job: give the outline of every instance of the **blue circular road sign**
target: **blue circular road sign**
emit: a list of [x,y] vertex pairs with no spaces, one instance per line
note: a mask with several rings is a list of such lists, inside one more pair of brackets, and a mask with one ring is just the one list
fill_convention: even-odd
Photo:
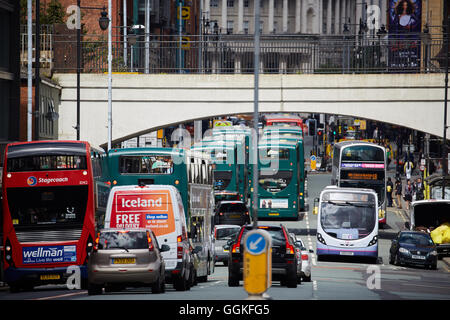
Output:
[[265,238],[262,234],[258,233],[253,233],[255,234],[252,234],[247,237],[245,245],[247,250],[250,254],[257,255],[261,254],[265,249],[267,244]]

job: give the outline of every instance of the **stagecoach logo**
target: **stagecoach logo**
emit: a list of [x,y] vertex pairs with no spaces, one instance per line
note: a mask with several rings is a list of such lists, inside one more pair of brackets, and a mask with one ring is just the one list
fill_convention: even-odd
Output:
[[67,246],[51,246],[29,247],[23,247],[22,254],[23,252],[23,264],[40,263],[47,263],[70,262],[76,262],[76,245],[69,245]]
[[27,178],[27,184],[30,186],[35,186],[37,184],[37,180],[36,177],[32,176],[31,176]]
[[[66,177],[54,178],[41,178],[37,179],[36,177],[32,176],[31,176],[27,178],[27,184],[30,186],[35,186],[39,183],[40,184],[48,184],[46,185],[53,183],[66,183],[70,180]],[[80,184],[83,184],[81,181]]]

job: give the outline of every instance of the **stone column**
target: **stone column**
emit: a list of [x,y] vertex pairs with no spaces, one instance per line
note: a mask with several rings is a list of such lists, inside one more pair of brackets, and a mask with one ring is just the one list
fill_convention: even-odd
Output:
[[362,5],[361,1],[356,0],[356,14],[355,29],[355,33],[358,33],[359,31],[359,25],[360,21],[362,18]]
[[282,29],[283,33],[287,33],[288,31],[288,0],[283,0],[283,24]]
[[335,34],[340,34],[340,0],[335,0],[335,22],[334,20],[335,28]]
[[334,0],[327,0],[327,34],[331,34],[331,30],[332,30],[331,26],[332,20],[332,1]]
[[301,0],[296,0],[295,18],[295,33],[301,33]]
[[387,1],[389,0],[380,0],[380,13],[381,15],[380,28],[383,24],[386,28],[387,22]]
[[318,33],[321,34],[323,33],[323,0],[319,0],[318,7]]
[[222,21],[221,26],[221,33],[226,34],[227,32],[227,0],[222,0],[222,6],[221,17]]
[[268,32],[271,33],[269,34],[274,33],[274,0],[269,0],[269,9],[268,26]]
[[243,30],[243,23],[244,9],[243,0],[238,0],[238,28],[237,33],[241,34],[244,33]]
[[210,0],[204,0],[204,15],[205,19],[210,19]]
[[301,33],[305,34],[306,33],[307,25],[307,5],[306,0],[302,0],[301,13]]

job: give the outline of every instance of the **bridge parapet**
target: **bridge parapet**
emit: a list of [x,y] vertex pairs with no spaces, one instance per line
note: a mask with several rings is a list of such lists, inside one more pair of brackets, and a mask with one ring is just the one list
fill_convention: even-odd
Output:
[[[300,75],[290,74],[260,75],[260,85],[259,104],[260,112],[287,112],[322,113],[344,115],[390,123],[441,136],[444,110],[444,74],[372,74]],[[188,121],[231,114],[253,113],[253,75],[233,74],[211,74],[207,75],[195,74],[113,74],[113,143],[166,126]],[[107,74],[81,74],[81,139],[88,140],[95,145],[104,144],[107,140]],[[75,139],[76,133],[73,127],[76,121],[76,74],[56,74],[54,78],[57,79],[62,89],[59,124],[59,139]]]

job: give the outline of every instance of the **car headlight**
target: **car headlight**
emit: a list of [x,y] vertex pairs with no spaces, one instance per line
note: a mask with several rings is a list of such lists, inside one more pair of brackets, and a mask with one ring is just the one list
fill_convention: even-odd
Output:
[[438,254],[436,250],[434,250],[430,252],[429,255],[436,256],[438,255],[436,254]]
[[406,249],[402,247],[400,249],[399,247],[399,252],[407,254],[409,254],[409,250]]

